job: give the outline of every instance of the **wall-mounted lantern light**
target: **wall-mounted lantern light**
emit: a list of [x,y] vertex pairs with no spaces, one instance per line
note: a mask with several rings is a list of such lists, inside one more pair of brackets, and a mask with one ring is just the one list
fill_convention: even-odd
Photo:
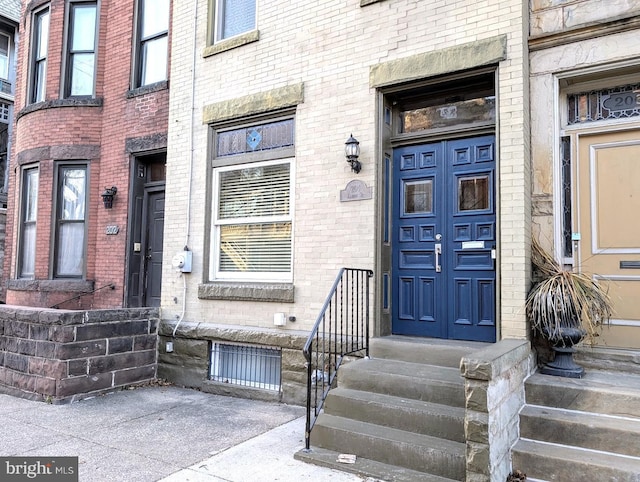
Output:
[[351,166],[352,172],[359,173],[361,169],[361,164],[358,159],[360,152],[359,143],[351,134],[349,138],[345,144],[345,153],[347,161]]
[[106,209],[111,209],[113,205],[113,199],[117,192],[117,187],[113,186],[110,188],[105,188],[105,191],[101,194],[105,210]]

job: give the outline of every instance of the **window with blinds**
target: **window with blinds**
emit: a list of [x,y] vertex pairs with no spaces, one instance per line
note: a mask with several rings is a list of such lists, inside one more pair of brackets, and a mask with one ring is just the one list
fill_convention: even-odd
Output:
[[253,121],[239,122],[213,127],[212,169],[211,244],[209,274],[209,280],[235,280],[292,282],[292,214],[295,122],[293,115],[280,113],[267,119],[261,117]]
[[216,169],[214,174],[216,198],[214,226],[214,236],[216,248],[215,259],[215,278],[220,279],[249,279],[290,280],[292,260],[291,159],[231,166]]

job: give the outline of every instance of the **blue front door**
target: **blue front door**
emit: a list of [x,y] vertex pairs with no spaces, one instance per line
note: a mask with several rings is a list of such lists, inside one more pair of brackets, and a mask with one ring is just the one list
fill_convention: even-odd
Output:
[[496,340],[495,319],[495,253],[496,231],[495,206],[495,136],[483,136],[471,138],[443,141],[395,149],[393,158],[392,311],[392,330],[397,334],[492,342]]

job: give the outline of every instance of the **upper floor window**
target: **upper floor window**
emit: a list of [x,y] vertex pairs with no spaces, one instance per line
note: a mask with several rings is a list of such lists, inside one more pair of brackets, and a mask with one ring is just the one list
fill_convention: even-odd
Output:
[[230,38],[250,31],[256,29],[256,0],[215,0],[214,25],[214,42]]
[[35,13],[32,22],[32,39],[31,43],[32,47],[31,56],[32,54],[30,80],[30,101],[33,103],[45,100],[47,62],[49,31],[49,7]]
[[170,0],[140,0],[138,10],[138,34],[136,75],[135,84],[139,87],[162,81],[167,79],[169,18],[170,12]]
[[22,171],[22,194],[21,211],[20,244],[19,252],[18,273],[20,278],[33,278],[35,271],[36,245],[36,223],[39,177],[39,171],[37,167],[31,167]]
[[69,13],[66,66],[65,96],[90,96],[94,94],[96,45],[97,7],[96,2],[71,2],[69,6]]
[[83,164],[58,165],[57,177],[56,214],[56,221],[54,277],[70,277],[81,278],[84,273],[85,247],[86,232],[87,176],[88,166]]
[[0,79],[9,80],[9,74],[10,52],[10,37],[4,33],[0,33]]

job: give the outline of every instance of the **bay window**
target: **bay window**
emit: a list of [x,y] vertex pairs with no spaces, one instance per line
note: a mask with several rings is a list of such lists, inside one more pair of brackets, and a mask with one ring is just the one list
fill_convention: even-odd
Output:
[[35,272],[36,244],[36,224],[38,199],[39,171],[37,167],[32,167],[23,170],[22,175],[21,227],[20,228],[20,245],[19,250],[18,273],[18,278],[34,278]]
[[56,220],[54,272],[54,277],[58,278],[63,277],[81,278],[84,274],[85,260],[87,185],[87,164],[58,165],[58,175],[56,203]]
[[67,45],[65,96],[92,96],[94,91],[97,27],[97,2],[71,2],[69,6],[69,13]]
[[44,8],[34,14],[32,22],[31,59],[30,79],[29,84],[30,90],[30,94],[29,98],[31,103],[41,102],[45,100],[47,62],[49,30],[49,8]]

